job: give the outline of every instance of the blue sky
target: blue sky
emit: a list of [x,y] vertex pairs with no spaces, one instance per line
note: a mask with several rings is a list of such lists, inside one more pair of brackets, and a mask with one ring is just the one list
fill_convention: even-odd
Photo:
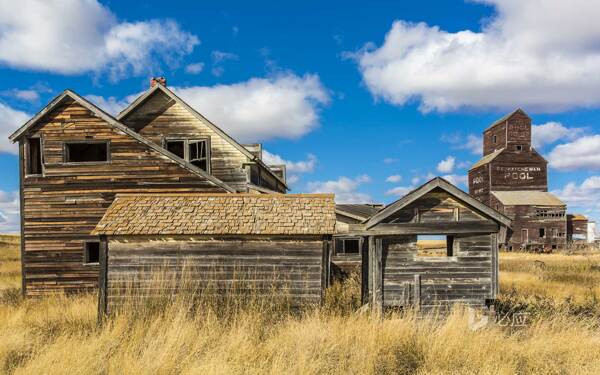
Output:
[[149,76],[165,75],[169,86],[202,113],[243,142],[262,142],[271,162],[287,162],[293,192],[334,191],[340,201],[390,202],[434,175],[443,175],[467,191],[466,171],[482,154],[479,146],[481,131],[496,119],[520,106],[533,118],[535,147],[550,161],[549,188],[570,204],[571,210],[600,218],[600,51],[600,29],[594,17],[600,10],[600,5],[586,2],[495,0],[478,1],[358,2],[346,1],[260,2],[226,1],[207,3],[184,1],[168,4],[163,1],[76,1],[59,5],[27,0],[0,4],[0,199],[0,231],[14,230],[18,222],[18,173],[15,149],[5,138],[66,87],[75,90],[114,114],[148,86]]

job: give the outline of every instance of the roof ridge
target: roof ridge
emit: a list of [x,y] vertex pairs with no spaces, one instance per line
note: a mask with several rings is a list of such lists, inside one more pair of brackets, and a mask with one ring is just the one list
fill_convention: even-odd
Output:
[[120,122],[120,121],[109,114],[99,107],[70,89],[65,89],[62,93],[57,96],[33,117],[11,135],[9,138],[13,143],[24,134],[29,128],[33,126],[48,113],[61,103],[67,96],[81,105],[114,128],[126,134],[137,141],[145,145],[179,165],[181,167],[198,176],[202,177],[220,187],[231,192],[235,192],[235,190],[224,182],[187,162],[179,158],[174,154],[151,141]]
[[294,194],[283,194],[279,193],[267,194],[243,193],[212,193],[190,192],[188,193],[117,193],[115,197],[167,197],[171,196],[192,197],[228,197],[226,198],[241,197],[272,198],[271,197],[290,199],[288,198],[334,198],[336,194],[328,193],[310,193],[304,194],[300,193]]

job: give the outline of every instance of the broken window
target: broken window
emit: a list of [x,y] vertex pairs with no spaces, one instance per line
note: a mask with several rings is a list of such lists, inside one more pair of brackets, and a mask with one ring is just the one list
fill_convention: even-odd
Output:
[[65,143],[65,162],[75,163],[90,162],[108,162],[108,142],[104,141],[94,141],[92,142],[77,142]]
[[208,172],[208,140],[193,140],[195,141],[190,141],[188,146],[189,150],[189,162],[194,165],[203,170]]
[[99,263],[100,255],[100,243],[98,242],[85,242],[84,245],[84,263],[87,264],[95,264]]
[[451,257],[456,255],[454,236],[450,235],[445,236],[443,235],[417,235],[417,256],[422,257],[435,257],[446,256]]
[[41,138],[29,138],[26,145],[27,147],[26,173],[26,174],[31,175],[37,175],[42,174],[42,157]]
[[335,254],[340,255],[356,255],[360,254],[360,250],[361,238],[336,238],[334,243],[335,249]]
[[539,228],[539,237],[541,238],[545,238],[546,233],[545,232],[545,228]]
[[209,140],[207,139],[196,140],[184,139],[167,139],[164,143],[164,148],[183,159],[203,170],[210,173],[210,153]]
[[167,140],[166,143],[166,149],[182,159],[185,159],[185,141],[183,140]]

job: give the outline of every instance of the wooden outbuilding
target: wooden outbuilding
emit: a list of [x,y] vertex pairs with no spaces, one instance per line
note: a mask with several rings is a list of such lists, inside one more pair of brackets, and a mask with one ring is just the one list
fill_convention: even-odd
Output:
[[320,194],[301,194],[297,195],[269,194],[125,194],[118,195],[92,233],[101,237],[100,276],[100,312],[108,312],[124,298],[124,288],[130,294],[150,297],[171,292],[168,285],[157,285],[155,276],[160,273],[161,277],[180,276],[187,270],[187,276],[199,289],[211,286],[222,293],[237,283],[241,287],[271,294],[286,293],[294,304],[302,305],[319,303],[328,281],[329,267],[329,248],[335,225],[334,195]]
[[[376,308],[413,306],[421,309],[446,308],[459,302],[467,305],[481,307],[495,299],[498,291],[498,244],[504,241],[510,223],[510,219],[473,198],[445,180],[437,177],[397,201],[388,205],[360,224],[349,224],[345,238],[356,238],[367,244],[362,263],[362,267],[366,282],[363,288],[363,299]],[[434,236],[444,243],[440,252],[427,253],[416,244],[423,235]]]
[[586,216],[579,214],[568,214],[567,217],[567,234],[569,242],[575,242],[588,243],[588,219]]

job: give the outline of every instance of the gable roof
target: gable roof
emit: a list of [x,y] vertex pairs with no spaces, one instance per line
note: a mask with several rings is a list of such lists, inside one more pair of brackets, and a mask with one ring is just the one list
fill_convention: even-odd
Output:
[[418,188],[409,193],[400,199],[388,205],[376,214],[371,217],[365,224],[367,229],[376,225],[392,214],[410,204],[436,188],[440,188],[459,200],[496,221],[505,226],[510,226],[511,220],[507,217],[477,200],[450,183],[441,177],[436,177]]
[[469,170],[472,170],[478,167],[486,164],[492,161],[493,160],[503,152],[506,149],[502,148],[500,149],[495,151],[485,156],[475,163]]
[[235,189],[226,184],[222,181],[199,168],[178,157],[174,154],[150,141],[123,124],[101,109],[71,90],[67,89],[56,97],[45,107],[27,122],[13,133],[9,138],[13,142],[17,141],[30,129],[65,100],[71,99],[78,103],[114,128],[126,134],[134,139],[173,161],[180,166],[194,174],[204,178],[229,192],[235,192]]
[[317,235],[329,235],[335,232],[335,219],[334,196],[330,194],[200,194],[119,194],[109,208],[92,233],[96,235]]
[[502,123],[506,121],[511,117],[517,113],[520,113],[531,119],[527,113],[522,109],[518,108],[513,111],[507,114],[501,118],[495,121],[489,126],[486,128],[484,132],[488,130],[489,130],[497,125]]
[[336,204],[335,208],[337,213],[346,216],[362,221],[369,218],[373,215],[380,211],[383,207],[383,205],[371,204]]
[[117,119],[120,121],[130,115],[133,111],[144,103],[156,93],[160,92],[166,95],[184,108],[195,117],[214,131],[252,161],[260,165],[266,170],[287,189],[289,188],[284,180],[278,176],[264,163],[260,157],[250,151],[197,111],[180,98],[171,90],[161,84],[157,84],[141,95],[122,111],[117,115]]
[[491,194],[495,196],[504,206],[526,205],[556,206],[565,206],[566,204],[553,194],[548,192],[536,191],[521,190],[519,191],[491,191]]

